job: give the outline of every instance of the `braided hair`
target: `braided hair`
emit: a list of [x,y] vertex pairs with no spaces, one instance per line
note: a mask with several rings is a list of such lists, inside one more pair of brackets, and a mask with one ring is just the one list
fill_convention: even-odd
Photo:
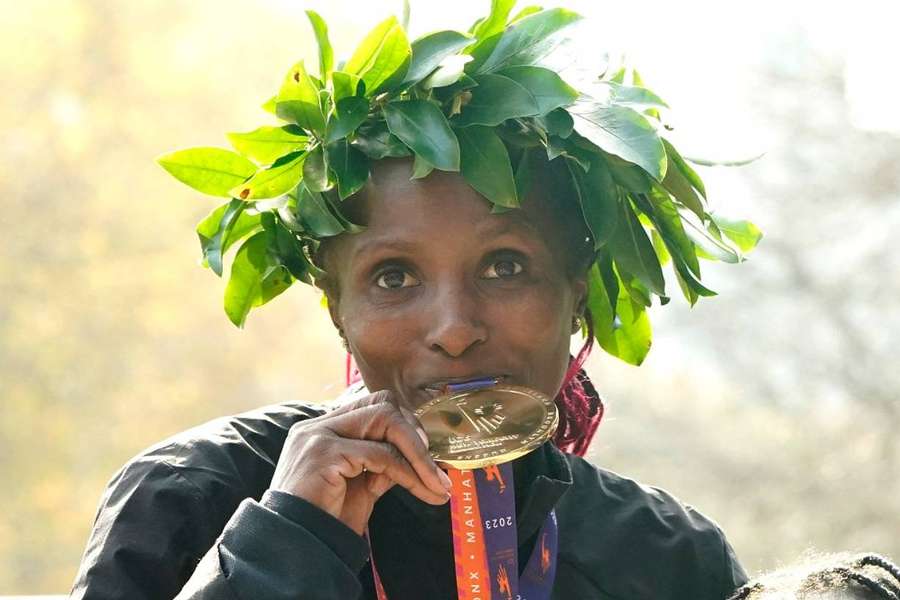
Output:
[[740,588],[729,600],[761,600],[792,597],[813,600],[820,593],[837,591],[849,593],[851,598],[862,600],[900,600],[900,567],[883,556],[876,554],[856,555],[830,555],[809,563],[769,574]]

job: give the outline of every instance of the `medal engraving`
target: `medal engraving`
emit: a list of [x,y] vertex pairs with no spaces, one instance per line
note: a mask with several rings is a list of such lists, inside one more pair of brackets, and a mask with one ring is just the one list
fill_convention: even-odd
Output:
[[454,469],[475,469],[511,461],[532,451],[553,435],[558,424],[558,414],[554,402],[542,393],[520,386],[500,385],[476,390],[452,393],[437,397],[419,408],[416,413],[429,439],[429,451],[438,463]]

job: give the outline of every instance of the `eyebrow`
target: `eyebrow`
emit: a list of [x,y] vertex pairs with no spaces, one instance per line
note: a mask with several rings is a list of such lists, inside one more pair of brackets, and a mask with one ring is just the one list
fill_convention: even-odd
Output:
[[375,238],[361,243],[356,249],[353,255],[354,259],[371,252],[374,250],[390,250],[407,253],[414,252],[417,248],[417,244],[393,238]]
[[[476,232],[481,236],[489,238],[498,237],[515,232],[521,227],[527,230],[530,234],[540,237],[541,233],[533,222],[527,219],[497,221],[491,220],[485,220],[475,225]],[[354,260],[376,250],[385,250],[403,253],[414,253],[419,249],[418,244],[401,239],[386,236],[368,240],[360,243],[353,254]]]

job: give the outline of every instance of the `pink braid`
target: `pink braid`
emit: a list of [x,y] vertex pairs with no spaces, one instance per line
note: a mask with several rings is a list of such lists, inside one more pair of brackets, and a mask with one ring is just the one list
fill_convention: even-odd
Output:
[[561,451],[581,456],[585,454],[605,412],[603,402],[583,368],[585,362],[593,346],[593,326],[589,313],[586,318],[588,332],[587,339],[576,357],[572,358],[560,390],[555,399],[560,415],[560,422],[553,441]]

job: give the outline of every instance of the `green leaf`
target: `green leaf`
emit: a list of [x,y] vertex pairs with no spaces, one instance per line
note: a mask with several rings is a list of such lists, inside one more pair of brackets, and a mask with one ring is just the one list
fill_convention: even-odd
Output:
[[636,194],[632,196],[640,209],[651,221],[656,234],[660,236],[670,254],[679,256],[696,276],[700,278],[700,265],[697,259],[695,247],[686,234],[682,220],[677,208],[667,193],[656,186],[649,197],[642,194]]
[[345,139],[325,145],[325,154],[329,169],[333,172],[337,183],[339,195],[342,200],[357,192],[367,181],[369,174],[369,165],[367,157],[359,150],[348,143]]
[[535,116],[535,121],[545,129],[549,135],[554,135],[566,140],[571,134],[574,128],[574,122],[570,114],[564,108],[558,108],[542,116]]
[[386,123],[381,121],[361,127],[352,143],[371,159],[377,160],[387,157],[400,157],[409,156],[411,152],[397,137],[390,133]]
[[592,235],[595,249],[599,249],[608,242],[616,228],[618,219],[618,192],[614,181],[602,157],[594,155],[591,159],[589,170],[585,173],[581,172],[580,168],[573,168],[572,163],[567,163],[569,168],[585,220]]
[[417,154],[421,156],[436,168],[447,171],[459,171],[459,146],[458,141],[439,107],[426,100],[410,100],[399,102],[390,102],[384,106],[385,119],[391,132]]
[[217,275],[221,276],[223,268],[222,262],[223,246],[223,240],[239,215],[241,214],[246,204],[240,200],[232,199],[231,201],[220,206],[210,213],[197,227],[197,232],[200,240],[204,266],[210,267]]
[[425,159],[420,154],[415,154],[413,168],[410,180],[421,179],[426,177],[434,170],[434,166]]
[[698,248],[698,253],[700,253],[706,258],[717,260],[728,263],[736,263],[741,262],[742,258],[736,250],[720,239],[717,239],[714,235],[707,231],[700,225],[694,222],[693,218],[688,218],[687,213],[682,213],[682,220],[686,234]]
[[255,173],[257,168],[255,164],[239,154],[223,149],[211,147],[199,147],[177,151],[159,156],[156,160],[164,169],[181,182],[205,194],[222,197],[231,197],[229,191]]
[[510,23],[514,23],[528,16],[539,12],[543,10],[543,8],[535,5],[531,5],[523,8],[510,19]]
[[666,158],[665,149],[655,130],[647,119],[634,110],[619,106],[607,106],[582,97],[567,110],[573,117],[576,131],[603,150],[639,166],[655,179],[661,181],[665,175],[666,167]]
[[[293,231],[279,218],[277,224],[270,231],[274,230],[275,246],[278,262],[284,266],[292,276],[301,281],[308,283],[312,283],[310,276],[310,265],[304,253],[303,248]],[[273,249],[270,240],[270,251]],[[283,211],[279,211],[280,217]]]
[[565,9],[558,8],[538,12],[525,17],[508,27],[502,34],[490,54],[478,68],[477,72],[482,73],[494,71],[513,64],[530,64],[547,51],[546,41],[556,33],[581,19],[580,15]]
[[455,130],[460,146],[461,158],[460,169],[463,176],[469,185],[485,197],[493,204],[511,208],[519,205],[516,189],[516,184],[508,152],[502,141],[490,127],[474,126]]
[[319,14],[311,10],[307,10],[306,14],[309,19],[317,41],[319,56],[319,70],[320,78],[325,82],[331,74],[333,67],[333,50],[328,37],[328,32],[327,25]]
[[486,74],[475,79],[479,85],[472,90],[472,99],[463,107],[456,124],[461,127],[473,125],[482,125],[495,126],[510,118],[534,115],[538,113],[539,109],[536,100],[528,90],[508,77],[492,74]]
[[321,192],[331,188],[331,184],[325,159],[325,154],[321,145],[317,145],[313,150],[310,150],[304,162],[302,171],[304,184],[311,190],[317,192]]
[[614,178],[620,186],[633,193],[649,193],[651,189],[651,183],[645,171],[637,165],[633,164],[611,155],[607,155],[607,161]]
[[276,103],[277,95],[268,99],[261,107],[262,109],[271,114],[274,115],[276,114]]
[[[261,305],[286,289],[289,285],[277,284],[272,274],[277,267],[273,262],[268,251],[270,236],[268,231],[261,231],[252,236],[241,245],[232,264],[229,280],[226,286],[224,297],[224,309],[230,320],[238,327],[243,327],[249,312],[253,307]],[[285,281],[283,275],[279,281]]]
[[366,95],[370,97],[404,79],[411,57],[412,50],[403,28],[397,21],[396,17],[391,16],[373,29],[358,47],[351,58],[344,67],[345,71],[361,76],[366,85]]
[[[477,82],[471,77],[464,72],[458,80],[454,83],[445,87],[435,89],[435,97],[443,101],[453,98],[455,100],[459,97],[459,93],[478,86]],[[451,112],[449,116],[452,116],[459,113],[458,109],[454,112]]]
[[746,220],[735,220],[716,214],[709,214],[713,221],[725,236],[735,243],[739,247],[741,251],[746,253],[752,251],[764,235],[759,228],[751,222]]
[[516,194],[519,199],[523,199],[527,197],[531,189],[533,181],[532,170],[530,167],[530,148],[523,148],[516,167],[514,176],[515,182]]
[[337,235],[344,232],[344,228],[339,219],[332,214],[325,199],[321,193],[312,191],[302,182],[297,189],[297,213],[306,230],[316,237],[328,237]]
[[645,308],[632,302],[629,294],[619,294],[614,311],[611,307],[607,290],[596,263],[589,274],[588,299],[587,303],[593,320],[596,339],[605,351],[629,364],[637,366],[642,363],[650,349],[652,341],[652,330]]
[[671,261],[671,257],[662,238],[655,229],[651,231],[651,241],[661,266],[666,266]]
[[717,295],[717,293],[705,287],[693,276],[684,262],[679,255],[672,255],[673,263],[678,281],[684,295],[692,306],[695,304],[699,296],[707,297]]
[[641,112],[651,109],[669,108],[667,104],[655,93],[643,87],[623,85],[614,81],[594,81],[581,90],[599,102],[628,107]]
[[662,271],[651,242],[647,234],[634,212],[629,202],[625,199],[619,202],[618,223],[609,241],[610,250],[617,265],[629,273],[635,276],[651,290],[659,296],[665,296],[665,283]]
[[400,22],[404,30],[409,30],[410,16],[411,9],[409,0],[403,0],[402,13]]
[[225,237],[222,249],[223,254],[230,250],[231,246],[261,229],[261,213],[250,214],[245,209],[238,217]]
[[465,65],[471,61],[472,57],[467,55],[452,55],[446,57],[434,72],[419,83],[420,87],[425,90],[450,86],[460,81],[463,77],[467,77],[464,72]]
[[492,0],[490,13],[485,19],[481,20],[473,30],[473,34],[476,39],[481,40],[492,36],[503,31],[506,26],[508,17],[517,0]]
[[364,97],[350,96],[337,101],[334,112],[329,118],[326,128],[325,139],[326,143],[334,142],[351,134],[365,121],[368,115],[369,103]]
[[342,70],[348,73],[359,75],[361,76],[373,64],[384,41],[384,40],[392,29],[398,26],[398,22],[395,16],[391,16],[386,19],[373,28],[356,48],[351,58],[347,61]]
[[762,153],[751,157],[732,159],[714,159],[695,157],[683,157],[688,161],[703,166],[743,166],[754,162],[766,154]]
[[706,198],[706,191],[703,181],[693,168],[689,165],[685,161],[672,144],[665,139],[661,138],[666,151],[667,157],[675,166],[681,174],[704,199]]
[[309,140],[300,128],[294,125],[288,125],[282,127],[264,126],[245,133],[228,133],[227,136],[233,147],[242,154],[262,164],[270,164],[284,155],[304,148]]
[[279,92],[276,101],[276,115],[280,118],[298,125],[304,129],[320,133],[324,128],[325,122],[319,100],[319,89],[305,70],[304,64],[301,60],[289,71]]
[[268,168],[259,170],[252,178],[230,191],[231,196],[245,200],[254,200],[272,198],[282,195],[293,189],[302,177],[302,168],[305,152],[295,152],[279,159]]
[[663,140],[665,146],[667,151],[667,165],[666,174],[662,182],[663,187],[666,189],[683,205],[692,211],[702,222],[706,217],[706,212],[702,202],[691,183],[684,175],[682,169],[679,168],[674,157],[675,149],[667,142]]
[[346,97],[357,96],[362,96],[366,87],[361,78],[357,75],[340,71],[335,71],[332,73],[333,93],[334,101],[337,102]]
[[623,288],[630,298],[636,311],[640,311],[640,307],[651,307],[652,303],[650,292],[648,288],[637,278],[626,271],[622,269],[618,269],[621,283]]
[[345,215],[338,204],[340,200],[333,192],[328,193],[323,193],[322,195],[332,213],[338,220],[341,224],[346,232],[353,233],[358,233],[365,230],[365,226],[351,222]]
[[538,108],[537,114],[544,115],[557,108],[569,105],[578,97],[578,92],[562,80],[555,72],[541,67],[529,66],[518,66],[501,70],[500,74],[511,79],[529,91],[535,100]]
[[260,225],[260,215],[245,212],[246,203],[233,198],[231,201],[220,206],[210,213],[197,227],[197,233],[200,240],[203,259],[203,266],[211,268],[217,275],[221,276],[223,271],[223,255],[230,247],[234,243],[259,229]]
[[699,219],[703,220],[706,216],[706,212],[701,200],[688,180],[684,177],[671,158],[669,158],[665,177],[662,182],[663,187],[669,192],[683,205],[692,211]]
[[411,44],[412,56],[410,65],[403,82],[402,86],[418,82],[432,73],[446,57],[453,55],[468,45],[473,40],[468,36],[456,31],[447,31],[436,32],[422,37],[416,40]]

